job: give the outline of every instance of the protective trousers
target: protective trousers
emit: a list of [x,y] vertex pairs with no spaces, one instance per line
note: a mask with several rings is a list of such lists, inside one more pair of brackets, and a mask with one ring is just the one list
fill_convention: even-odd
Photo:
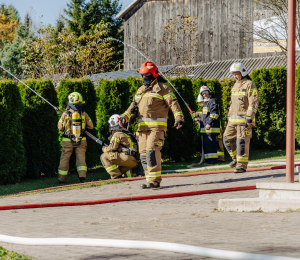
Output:
[[80,177],[86,178],[87,167],[85,157],[87,146],[86,140],[82,140],[80,145],[78,146],[73,146],[71,142],[72,141],[63,141],[62,144],[62,152],[58,169],[59,176],[58,178],[62,183],[66,180],[69,169],[69,161],[74,149],[75,149],[76,157],[76,164],[77,170],[79,177]]
[[136,158],[133,156],[129,155],[125,155],[125,153],[111,152],[107,152],[109,153],[103,153],[100,158],[102,163],[102,164],[106,170],[111,176],[112,180],[113,179],[120,177],[122,174],[126,173],[127,178],[128,177],[134,177],[131,170],[136,166],[137,162]]
[[224,145],[232,159],[237,162],[236,168],[240,168],[247,169],[248,162],[249,158],[249,148],[250,140],[252,136],[252,127],[249,127],[245,129],[245,125],[233,125],[229,122],[226,128],[224,135],[223,142],[224,140]]
[[160,183],[162,179],[161,176],[161,150],[163,146],[164,142],[164,138],[165,132],[162,130],[154,129],[144,131],[139,131],[139,147],[140,157],[143,168],[145,172],[146,179],[149,184],[155,182]]
[[203,144],[204,152],[205,162],[211,164],[216,164],[218,159],[218,152],[217,154],[218,148],[218,144],[217,137],[218,139],[218,134],[203,134]]
[[225,159],[224,154],[223,137],[223,133],[222,129],[220,129],[220,133],[217,137],[217,142],[218,148],[217,153],[218,157],[218,161],[223,161],[224,163]]

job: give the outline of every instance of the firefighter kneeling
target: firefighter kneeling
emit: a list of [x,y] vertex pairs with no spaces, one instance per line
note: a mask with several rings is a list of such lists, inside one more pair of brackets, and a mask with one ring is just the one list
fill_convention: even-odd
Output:
[[137,142],[135,138],[131,132],[119,126],[120,116],[116,114],[111,116],[109,120],[110,130],[112,135],[110,139],[110,145],[107,147],[103,147],[103,153],[100,158],[101,161],[106,170],[111,176],[112,179],[123,177],[123,173],[127,177],[135,177],[137,176],[132,174],[132,170],[137,164],[137,158],[136,160],[137,152]]
[[84,103],[81,94],[77,92],[73,92],[68,96],[69,102],[65,111],[62,115],[58,123],[58,129],[64,132],[62,136],[62,152],[60,160],[60,164],[58,168],[59,178],[59,183],[64,183],[67,177],[69,169],[69,161],[74,149],[76,153],[76,165],[79,178],[80,182],[84,182],[86,177],[87,167],[85,159],[85,155],[87,147],[86,138],[84,132],[85,128],[89,129],[93,129],[93,124],[90,118],[86,112],[84,112],[81,106]]
[[228,117],[228,123],[224,135],[223,142],[224,140],[224,145],[233,160],[229,165],[236,168],[233,172],[238,173],[246,172],[249,158],[249,150],[250,140],[252,136],[252,127],[255,126],[255,115],[258,109],[259,101],[259,97],[257,88],[248,75],[245,66],[241,63],[235,63],[231,66],[230,71],[233,75],[236,81],[231,91],[231,99]]

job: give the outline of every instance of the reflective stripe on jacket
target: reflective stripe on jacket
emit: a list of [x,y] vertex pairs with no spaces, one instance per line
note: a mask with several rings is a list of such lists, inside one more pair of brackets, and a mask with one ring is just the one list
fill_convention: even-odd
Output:
[[[111,137],[109,146],[101,148],[104,153],[108,153],[112,151],[122,152],[122,149],[125,148],[130,148],[137,149],[136,145],[135,144],[132,140],[130,136],[130,135],[120,131],[116,131]],[[122,128],[125,130],[127,129]]]
[[246,78],[236,82],[231,91],[231,96],[230,107],[228,115],[228,121],[232,124],[237,125],[241,125],[245,124],[247,118],[253,120],[253,125],[255,125],[255,115],[258,109],[259,103],[259,94],[257,88],[254,83],[250,80]]
[[[140,87],[134,97],[134,101],[138,104],[138,131],[142,131],[149,130],[153,128],[166,131],[167,127],[168,110],[171,109],[174,115],[176,121],[184,121],[184,119],[182,111],[175,95],[170,87],[162,82],[158,82],[157,79],[151,84],[151,88],[146,90],[145,86]],[[128,122],[131,115],[131,110],[134,104],[132,102],[129,108],[120,116],[125,118],[126,122]]]
[[[211,98],[207,101],[205,101],[204,107],[203,107],[200,119],[200,133],[212,134],[213,133],[220,133],[220,129],[219,110],[219,106],[215,98]],[[210,125],[212,127],[208,130],[206,130],[205,127],[206,125]]]

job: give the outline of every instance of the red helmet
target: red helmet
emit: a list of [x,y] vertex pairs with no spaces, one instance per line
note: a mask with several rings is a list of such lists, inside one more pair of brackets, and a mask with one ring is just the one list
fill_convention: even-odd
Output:
[[148,62],[143,63],[141,66],[141,67],[138,72],[141,74],[149,73],[153,73],[152,74],[154,77],[155,78],[159,76],[158,69],[156,65],[152,62],[146,61]]

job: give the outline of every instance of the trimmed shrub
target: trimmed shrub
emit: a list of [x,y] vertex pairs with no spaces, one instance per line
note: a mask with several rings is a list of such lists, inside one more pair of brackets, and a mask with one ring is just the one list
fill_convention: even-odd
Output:
[[259,91],[259,98],[260,102],[258,111],[256,115],[256,126],[254,130],[252,143],[257,147],[265,147],[266,145],[270,148],[284,148],[286,139],[286,78],[287,72],[285,67],[281,66],[277,66],[269,69],[259,69],[252,72],[251,77],[253,81],[256,85]]
[[[162,154],[163,158],[167,158],[173,160],[177,162],[183,159],[188,160],[192,159],[196,151],[197,143],[195,142],[196,138],[196,130],[194,127],[194,123],[188,110],[182,100],[174,90],[175,95],[176,95],[184,115],[185,121],[183,127],[178,130],[175,128],[173,128],[175,121],[173,113],[169,110],[168,121],[168,127],[167,132],[165,138],[165,142],[164,146],[162,150]],[[193,93],[193,87],[192,83],[189,78],[185,77],[179,77],[171,80],[171,82],[189,105],[192,110],[196,111],[196,102]]]
[[[93,84],[89,79],[85,78],[79,79],[66,79],[61,81],[58,90],[58,95],[59,107],[61,111],[64,111],[68,103],[68,95],[73,92],[79,92],[82,96],[85,102],[82,106],[83,110],[88,114],[92,121],[94,125],[94,129],[88,131],[95,136],[97,135],[96,126],[96,110],[97,102],[95,90]],[[86,154],[86,161],[88,168],[94,167],[99,164],[99,156],[100,146],[94,141],[87,136],[87,146],[88,146]],[[73,153],[72,163],[74,160]]]
[[130,87],[128,101],[129,99],[129,104],[131,103],[139,87],[140,88],[143,84],[143,82],[141,77],[138,77],[140,78],[129,76],[131,77],[128,77],[126,81],[128,82]]
[[227,124],[228,112],[229,112],[231,96],[231,90],[236,81],[235,79],[229,78],[225,78],[220,81],[221,85],[222,93],[222,101],[221,99],[222,107],[222,115],[221,122],[223,123],[223,127],[224,131]]
[[1,142],[0,149],[0,184],[15,183],[19,181],[25,175],[26,171],[26,163],[25,150],[23,144],[23,139],[21,119],[22,109],[22,103],[18,87],[13,81],[9,80],[2,80],[0,83],[0,114],[2,115],[1,119],[0,130],[0,138]]
[[[27,165],[27,170],[26,177],[31,178],[36,178],[40,177],[42,173],[49,177],[54,175],[57,171],[60,153],[60,147],[58,138],[57,123],[57,112],[48,104],[21,83],[18,84],[18,85],[24,106],[21,122],[23,127],[24,147],[26,151]],[[25,81],[26,84],[55,106],[58,106],[57,94],[51,81],[47,79],[41,80],[30,79]]]
[[129,82],[123,79],[107,80],[101,78],[98,88],[96,89],[97,101],[98,101],[96,114],[97,116],[97,129],[100,139],[106,142],[108,141],[108,136],[109,126],[108,121],[110,116],[114,114],[122,114],[129,106],[132,100],[129,99],[130,94],[129,89],[130,91],[130,86]]

